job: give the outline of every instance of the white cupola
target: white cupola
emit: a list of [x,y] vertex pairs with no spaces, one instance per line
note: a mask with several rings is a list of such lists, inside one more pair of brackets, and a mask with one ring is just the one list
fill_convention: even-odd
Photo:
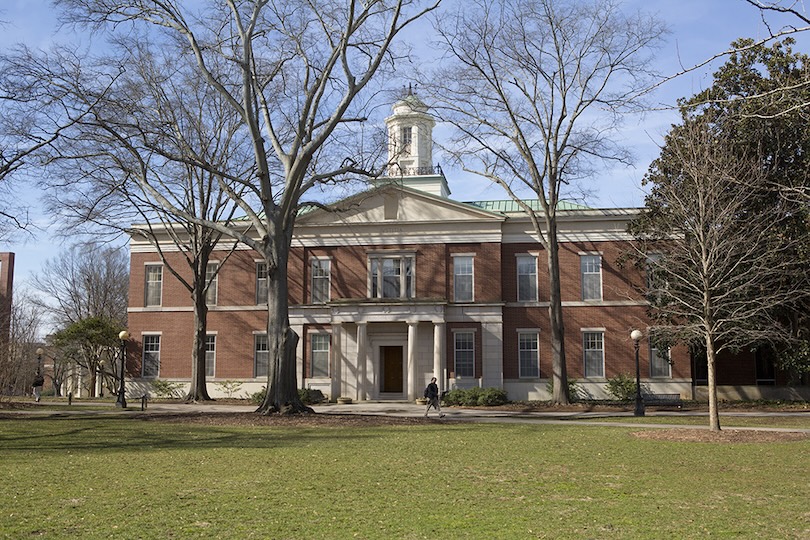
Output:
[[417,97],[410,86],[406,96],[394,103],[392,115],[385,119],[388,135],[389,178],[398,178],[403,185],[431,193],[443,197],[449,196],[450,192],[443,174],[438,166],[434,166],[432,159],[432,131],[436,121],[428,111],[428,106]]

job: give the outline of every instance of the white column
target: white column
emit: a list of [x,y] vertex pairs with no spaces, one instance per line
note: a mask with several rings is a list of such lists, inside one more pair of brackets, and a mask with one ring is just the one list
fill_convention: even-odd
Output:
[[358,368],[357,381],[357,394],[356,399],[361,400],[369,400],[369,389],[367,373],[367,322],[357,322],[357,364]]
[[445,334],[445,323],[442,322],[434,323],[433,350],[433,367],[434,375],[438,380],[439,390],[440,394],[445,388],[444,372]]
[[340,396],[341,384],[341,373],[343,362],[342,360],[343,356],[341,338],[342,323],[332,323],[332,343],[331,354],[332,358],[331,383],[331,393],[330,397],[331,401],[335,401]]
[[406,385],[408,401],[415,401],[417,394],[416,382],[417,376],[417,351],[418,321],[408,321],[408,335],[407,358],[407,367],[408,365]]
[[304,354],[304,340],[308,337],[304,335],[304,329],[303,325],[291,325],[291,329],[295,332],[299,339],[296,346],[296,381],[300,388],[305,388],[304,373],[304,367],[305,363]]

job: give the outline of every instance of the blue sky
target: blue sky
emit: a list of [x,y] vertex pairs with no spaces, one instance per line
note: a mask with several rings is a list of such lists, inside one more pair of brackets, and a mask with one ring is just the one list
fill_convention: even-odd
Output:
[[[665,75],[677,73],[685,66],[691,66],[727,49],[731,41],[740,37],[766,38],[767,31],[758,11],[743,0],[625,0],[626,5],[655,13],[671,28],[666,43],[657,56],[658,69]],[[673,105],[678,97],[689,96],[711,85],[711,74],[723,62],[719,59],[707,67],[664,84],[651,98],[656,109],[643,115],[628,117],[625,122],[625,129],[616,137],[635,152],[636,167],[622,167],[606,171],[593,181],[593,197],[585,202],[590,206],[609,207],[642,206],[644,194],[640,183],[648,166],[658,153],[658,147],[671,123],[677,120],[676,114],[665,107]],[[0,47],[6,48],[20,41],[34,48],[47,48],[52,42],[81,39],[58,28],[58,21],[49,0],[0,0]],[[33,272],[37,272],[46,260],[55,256],[59,247],[49,240],[51,224],[44,216],[35,220],[44,230],[33,239],[23,244],[0,243],[0,251],[16,252],[16,283],[21,287]],[[482,179],[458,176],[446,170],[453,198],[460,200],[474,200],[503,198],[501,192]],[[796,49],[810,54],[810,35],[800,37]],[[774,27],[780,27],[780,22],[770,16]]]

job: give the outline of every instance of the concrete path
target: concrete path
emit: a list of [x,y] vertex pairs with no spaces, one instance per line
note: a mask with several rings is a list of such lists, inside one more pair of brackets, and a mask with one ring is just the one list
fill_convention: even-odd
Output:
[[[667,423],[668,418],[688,416],[709,417],[706,411],[668,411],[648,410],[646,416],[661,420],[653,423],[598,421],[605,418],[633,418],[633,411],[616,411],[594,412],[582,411],[536,412],[503,410],[499,409],[444,407],[445,420],[458,421],[498,423],[571,424],[607,427],[624,427],[708,429],[708,418],[705,424],[690,425]],[[126,410],[116,408],[108,402],[103,403],[79,402],[69,406],[65,401],[51,402],[45,401],[42,405],[20,409],[0,409],[1,414],[40,415],[101,415],[136,414],[141,412],[141,401],[129,402]],[[377,415],[403,417],[420,417],[424,415],[424,406],[405,402],[387,402],[358,402],[346,405],[334,404],[314,405],[315,412],[322,414],[342,414]],[[192,414],[204,412],[221,413],[251,413],[257,408],[252,405],[221,404],[216,402],[200,404],[149,402],[145,411],[154,414]],[[799,417],[810,421],[810,411],[737,411],[721,412],[721,418],[740,417]],[[737,430],[754,430],[810,433],[810,429],[782,427],[733,427]],[[430,418],[437,419],[435,411],[431,410]]]

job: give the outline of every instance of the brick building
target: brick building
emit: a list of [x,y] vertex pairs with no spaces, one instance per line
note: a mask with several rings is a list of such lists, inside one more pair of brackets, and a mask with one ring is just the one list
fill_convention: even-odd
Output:
[[[414,400],[434,374],[443,388],[478,386],[504,388],[511,400],[548,399],[551,358],[546,257],[525,214],[511,201],[458,202],[452,199],[446,177],[432,165],[432,118],[419,100],[411,95],[394,105],[394,114],[387,119],[392,155],[399,156],[388,179],[340,204],[343,211],[314,210],[298,217],[289,265],[290,322],[300,337],[297,354],[299,386],[320,389],[333,400],[341,395],[359,400]],[[568,376],[590,397],[606,397],[606,378],[635,372],[631,330],[647,328],[646,304],[636,291],[646,278],[634,268],[618,264],[630,238],[625,230],[638,209],[593,209],[567,204],[559,211],[560,258]],[[266,278],[264,263],[248,248],[226,257],[224,251],[210,263],[221,267],[209,295],[207,372],[212,395],[222,395],[215,382],[241,381],[240,395],[256,391],[266,384],[267,363],[266,308],[261,302]],[[133,237],[131,244],[129,372],[141,386],[156,378],[180,382],[190,381],[193,322],[191,296],[164,267],[151,244]],[[693,367],[685,346],[657,352],[644,337],[640,352],[642,381],[648,391],[694,397]],[[180,260],[167,241],[167,258]]]
[[13,293],[14,271],[14,262],[15,254],[10,252],[2,252],[0,255],[0,346],[5,347],[9,340],[11,320]]

